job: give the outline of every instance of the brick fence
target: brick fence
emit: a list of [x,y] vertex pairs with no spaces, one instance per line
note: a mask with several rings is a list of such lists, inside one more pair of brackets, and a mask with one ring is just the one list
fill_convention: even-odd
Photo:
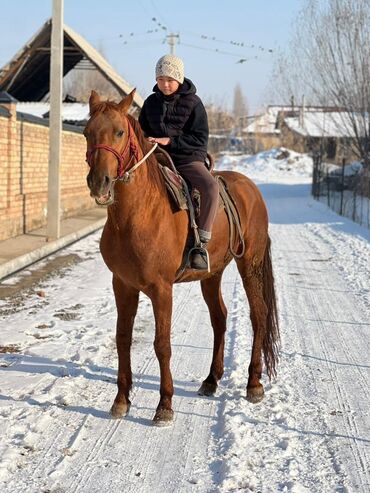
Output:
[[[29,232],[46,224],[49,147],[49,133],[48,122],[42,119],[16,112],[16,103],[11,102],[0,106],[0,241],[5,239]],[[62,218],[71,217],[79,211],[95,207],[95,203],[90,198],[86,182],[88,167],[85,162],[86,143],[80,129],[64,125],[62,135],[61,190],[61,210]]]

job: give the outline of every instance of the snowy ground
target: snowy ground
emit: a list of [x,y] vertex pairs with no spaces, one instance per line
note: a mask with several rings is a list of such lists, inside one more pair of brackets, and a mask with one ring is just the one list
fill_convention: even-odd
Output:
[[[172,427],[159,429],[150,425],[158,400],[158,367],[153,348],[153,322],[148,298],[142,297],[134,333],[133,360],[135,379],[130,416],[123,420],[111,420],[107,413],[115,394],[116,357],[114,340],[115,312],[110,276],[98,253],[99,232],[61,252],[80,256],[80,261],[73,266],[55,273],[31,289],[1,302],[2,325],[0,333],[0,345],[16,352],[0,354],[0,492],[52,493],[87,492],[111,493],[234,492],[350,493],[370,491],[369,464],[370,427],[369,406],[369,332],[370,322],[369,277],[370,263],[369,232],[309,198],[310,159],[295,154],[277,161],[278,150],[255,157],[224,156],[220,166],[245,172],[259,183],[269,208],[283,347],[277,382],[266,383],[266,397],[259,405],[252,405],[244,400],[251,339],[249,313],[242,287],[234,264],[226,271],[223,282],[224,297],[229,311],[225,374],[216,398],[199,397],[196,392],[200,382],[207,374],[211,357],[211,330],[207,312],[198,284],[176,285],[172,343],[173,351],[172,365],[175,387],[174,407],[176,418]],[[6,282],[14,286],[23,280],[18,276]]]

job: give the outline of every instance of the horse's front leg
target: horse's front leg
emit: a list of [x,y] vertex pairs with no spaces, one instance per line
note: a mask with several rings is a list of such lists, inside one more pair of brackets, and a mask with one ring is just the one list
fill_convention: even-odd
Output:
[[173,389],[173,383],[170,369],[171,347],[170,339],[171,329],[172,303],[172,285],[160,283],[149,290],[148,295],[152,302],[156,327],[155,333],[154,348],[159,362],[160,370],[160,400],[153,420],[155,425],[165,425],[172,421],[173,417],[172,403]]
[[115,297],[118,317],[117,317],[116,340],[119,364],[118,365],[118,379],[117,377],[118,392],[110,412],[113,418],[119,418],[128,413],[130,406],[129,393],[131,389],[132,383],[131,361],[130,354],[134,321],[137,310],[139,297],[139,291],[125,285],[121,280],[114,276],[113,279],[113,286]]

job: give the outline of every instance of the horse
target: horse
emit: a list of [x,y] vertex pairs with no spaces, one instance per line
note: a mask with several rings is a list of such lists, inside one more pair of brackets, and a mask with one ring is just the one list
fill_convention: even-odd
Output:
[[179,269],[189,243],[189,220],[187,211],[176,209],[170,199],[151,144],[144,135],[138,122],[128,113],[134,97],[134,90],[118,103],[102,100],[96,91],[92,91],[89,99],[90,117],[84,130],[87,146],[86,159],[90,167],[87,178],[90,194],[98,204],[107,206],[107,219],[100,241],[100,251],[105,263],[113,275],[113,288],[117,312],[116,339],[118,358],[117,394],[110,411],[113,418],[120,418],[128,414],[131,403],[129,397],[132,381],[130,354],[134,321],[137,311],[140,291],[151,299],[155,322],[154,349],[160,365],[160,398],[153,420],[155,425],[168,425],[173,419],[172,399],[174,391],[170,368],[171,348],[170,339],[173,296],[173,285],[178,282],[200,281],[202,294],[209,311],[213,333],[213,354],[209,374],[202,383],[198,393],[205,396],[214,395],[224,371],[224,347],[227,313],[221,291],[221,278],[226,266],[235,258],[250,307],[250,315],[253,331],[253,340],[246,392],[246,399],[255,404],[264,398],[264,388],[261,382],[262,366],[262,354],[270,381],[276,374],[279,355],[280,337],[268,229],[268,215],[262,195],[255,184],[243,174],[231,171],[216,171],[226,183],[238,211],[245,248],[243,256],[232,254],[229,243],[229,224],[224,208],[219,207],[208,248],[211,267],[209,272],[187,269],[178,277]]

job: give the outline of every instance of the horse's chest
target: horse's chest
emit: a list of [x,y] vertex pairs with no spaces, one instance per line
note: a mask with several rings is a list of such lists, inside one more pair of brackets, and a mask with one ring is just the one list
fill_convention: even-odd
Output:
[[156,280],[159,272],[163,273],[166,260],[168,265],[168,252],[154,250],[152,244],[143,237],[140,242],[134,243],[130,242],[121,235],[113,236],[103,232],[100,248],[103,259],[107,266],[113,274],[117,276],[129,284],[139,289],[147,284]]

